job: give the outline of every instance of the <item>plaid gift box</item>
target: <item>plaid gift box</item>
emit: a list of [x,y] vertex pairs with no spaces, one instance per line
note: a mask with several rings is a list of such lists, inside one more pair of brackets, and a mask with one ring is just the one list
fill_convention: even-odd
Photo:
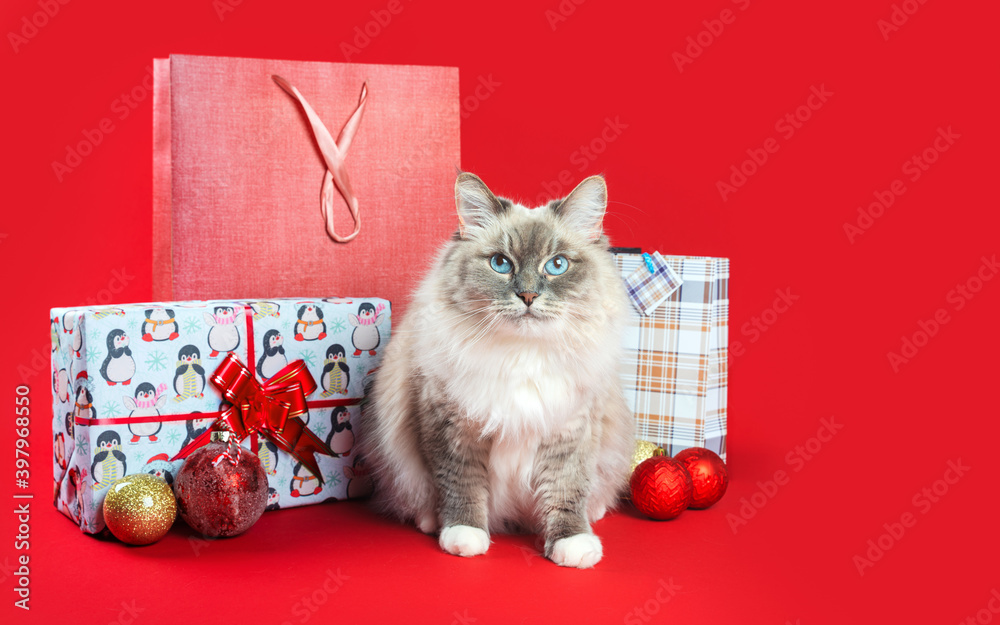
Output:
[[705,447],[716,452],[725,459],[726,451],[728,364],[728,296],[729,260],[724,258],[649,255],[612,250],[633,306],[623,339],[626,352],[622,373],[625,396],[636,418],[636,436],[655,443],[671,455],[690,447]]

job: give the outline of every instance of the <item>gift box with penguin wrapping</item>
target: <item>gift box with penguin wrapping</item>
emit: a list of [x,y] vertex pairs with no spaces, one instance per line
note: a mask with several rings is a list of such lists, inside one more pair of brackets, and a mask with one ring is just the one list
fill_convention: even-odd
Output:
[[265,301],[201,301],[51,309],[55,506],[88,533],[99,533],[104,527],[102,504],[109,485],[124,475],[144,472],[157,475],[171,483],[193,441],[205,440],[205,432],[234,409],[213,382],[213,372],[227,359],[238,359],[264,390],[301,360],[316,384],[304,399],[307,408],[287,419],[302,419],[311,439],[330,452],[309,453],[320,473],[316,476],[308,468],[312,461],[298,462],[299,449],[288,453],[262,431],[244,437],[243,446],[257,453],[269,477],[268,510],[368,495],[373,487],[361,459],[354,454],[356,426],[367,379],[377,367],[391,333],[390,302],[378,298],[280,299]]

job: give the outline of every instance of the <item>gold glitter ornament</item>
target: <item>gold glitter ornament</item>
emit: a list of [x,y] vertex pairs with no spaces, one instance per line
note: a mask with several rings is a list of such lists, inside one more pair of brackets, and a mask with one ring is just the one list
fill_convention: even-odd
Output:
[[146,545],[158,541],[168,532],[176,517],[176,501],[170,486],[162,479],[150,474],[143,474],[126,475],[113,483],[109,489],[103,504],[104,517],[107,526],[114,536],[125,543],[135,545]]
[[651,442],[643,440],[637,440],[630,465],[629,476],[633,474],[637,466],[646,460],[652,457],[665,455],[664,450],[655,444]]

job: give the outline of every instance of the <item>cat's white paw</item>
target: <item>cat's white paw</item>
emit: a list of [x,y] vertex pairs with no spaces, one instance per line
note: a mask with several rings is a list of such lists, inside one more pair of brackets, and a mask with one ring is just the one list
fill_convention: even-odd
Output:
[[456,525],[444,528],[440,534],[439,543],[442,549],[450,554],[468,557],[485,554],[489,546],[489,536],[485,530],[465,525]]
[[603,553],[601,541],[596,535],[582,533],[555,541],[550,559],[559,566],[582,568],[591,568],[601,560]]
[[426,534],[434,534],[438,529],[438,522],[436,513],[430,512],[424,512],[417,515],[415,522],[420,531]]

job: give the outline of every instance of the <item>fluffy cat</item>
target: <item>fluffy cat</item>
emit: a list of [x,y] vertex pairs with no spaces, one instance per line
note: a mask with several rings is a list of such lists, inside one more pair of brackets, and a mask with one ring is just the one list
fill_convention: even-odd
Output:
[[543,534],[545,556],[561,566],[589,568],[602,559],[602,545],[589,526],[613,507],[625,483],[634,443],[633,417],[624,401],[619,381],[620,335],[628,303],[601,228],[607,202],[605,180],[597,176],[586,179],[565,198],[533,210],[494,195],[477,176],[462,172],[455,183],[459,229],[441,251],[387,347],[364,414],[362,450],[377,480],[376,503],[386,512],[414,522],[425,533],[439,532],[440,548],[454,555],[473,556],[487,552],[490,533],[518,528]]

